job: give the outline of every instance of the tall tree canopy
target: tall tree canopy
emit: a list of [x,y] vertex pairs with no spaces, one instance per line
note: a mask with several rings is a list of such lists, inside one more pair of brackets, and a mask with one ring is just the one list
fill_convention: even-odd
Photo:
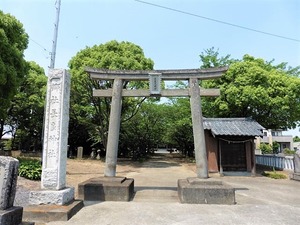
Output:
[[[194,150],[194,145],[191,114],[190,102],[188,98],[174,98],[172,101],[172,108],[168,111],[172,112],[168,116],[168,125],[165,132],[164,137],[165,142],[177,148],[186,156],[193,156]],[[178,88],[181,85],[177,85]],[[180,87],[184,87],[184,85]]]
[[[102,143],[106,147],[106,142],[111,98],[94,98],[92,95],[92,89],[104,89],[112,86],[112,82],[108,81],[107,82],[93,81],[91,80],[85,71],[85,67],[89,67],[105,69],[119,69],[146,70],[153,69],[154,64],[152,60],[145,57],[144,53],[141,47],[129,42],[123,42],[111,41],[104,44],[96,45],[92,47],[87,47],[79,52],[70,60],[69,65],[72,74],[71,95],[70,125],[69,132],[70,139],[69,142],[76,146],[82,145],[83,142],[90,141],[90,144]],[[135,114],[138,107],[144,99],[130,98],[126,98],[123,100],[122,111],[123,121],[124,121],[130,118]],[[124,88],[133,88],[144,84],[141,82],[129,83],[124,83]]]
[[170,108],[171,106],[164,104],[158,104],[151,101],[147,101],[143,103],[143,104],[137,114],[132,118],[124,122],[121,130],[120,141],[120,153],[123,156],[131,156],[134,160],[145,156],[158,146],[160,144],[166,143],[163,139],[165,135],[171,113]]
[[[249,55],[245,55],[242,60],[232,60],[229,64],[229,69],[220,79],[205,81],[201,85],[206,88],[217,87],[222,91],[220,96],[214,99],[210,98],[203,99],[203,108],[204,116],[211,117],[251,117],[267,128],[272,129],[284,129],[296,127],[300,120],[300,90],[299,67],[294,68],[288,67],[286,63],[282,63],[278,65],[273,65],[273,61],[267,62],[262,59],[256,58]],[[221,60],[217,61],[217,66],[223,66],[225,62]],[[209,57],[202,54],[202,58],[208,59]],[[206,61],[204,65],[208,65]]]
[[4,124],[11,126],[10,127],[14,138],[13,142],[14,142],[12,147],[29,150],[41,150],[41,138],[43,126],[43,120],[45,100],[46,92],[47,78],[45,74],[44,69],[34,62],[29,62],[28,72],[21,83],[17,93],[12,100],[10,109],[8,111],[8,117]]
[[199,55],[201,63],[200,69],[201,67],[201,69],[218,67],[227,66],[239,60],[232,59],[230,55],[228,54],[225,56],[219,56],[218,48],[216,51],[213,46],[212,48],[207,49]]
[[16,92],[23,77],[26,72],[26,61],[24,60],[23,53],[27,47],[28,41],[28,36],[25,32],[21,23],[14,17],[9,14],[5,14],[0,9],[0,100],[1,104],[0,111],[0,134],[2,137],[4,125],[4,121],[7,116],[7,111],[10,106],[10,103]]

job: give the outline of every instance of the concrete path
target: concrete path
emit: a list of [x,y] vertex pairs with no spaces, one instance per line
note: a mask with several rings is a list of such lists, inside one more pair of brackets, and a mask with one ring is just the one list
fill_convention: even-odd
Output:
[[178,202],[177,185],[178,179],[184,179],[188,177],[195,177],[196,175],[193,171],[185,169],[182,165],[177,162],[170,160],[167,161],[159,156],[144,163],[142,169],[141,167],[139,173],[129,173],[125,176],[134,178],[135,186],[135,194],[133,202],[161,202],[163,203]]
[[215,179],[220,179],[236,188],[236,198],[237,204],[232,206],[224,205],[211,205],[179,204],[177,194],[177,180],[182,178],[195,177],[195,173],[175,161],[167,160],[158,157],[145,163],[135,172],[129,172],[125,175],[135,179],[135,189],[136,193],[133,200],[129,202],[85,202],[85,207],[67,222],[62,221],[46,223],[50,225],[120,225],[164,225],[219,224],[267,224],[274,225],[278,224],[300,225],[300,182],[288,180],[275,180],[264,177],[227,176]]

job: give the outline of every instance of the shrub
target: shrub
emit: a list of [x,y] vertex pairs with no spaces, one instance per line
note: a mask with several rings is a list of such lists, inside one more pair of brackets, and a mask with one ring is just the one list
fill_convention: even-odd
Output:
[[272,144],[273,153],[276,154],[280,153],[279,152],[280,144],[278,142],[274,141]]
[[273,152],[272,146],[268,145],[270,144],[261,143],[259,147],[259,148],[262,152],[262,154],[272,154]]
[[285,174],[279,173],[278,174],[275,170],[273,171],[265,171],[261,174],[264,176],[274,179],[287,179],[287,176]]
[[41,161],[37,159],[27,158],[18,158],[19,162],[20,162],[19,169],[19,176],[32,180],[40,180],[42,171]]
[[287,155],[293,155],[297,152],[296,151],[288,149],[289,148],[285,148],[283,151],[284,154]]

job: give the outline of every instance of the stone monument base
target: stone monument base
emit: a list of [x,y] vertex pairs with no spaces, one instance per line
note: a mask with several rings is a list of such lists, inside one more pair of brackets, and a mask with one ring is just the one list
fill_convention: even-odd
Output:
[[291,173],[290,175],[290,179],[298,181],[300,181],[300,173]]
[[87,201],[129,201],[132,199],[134,192],[134,179],[130,178],[122,177],[99,177],[97,178],[92,178],[82,183],[78,184],[78,195],[80,199]]
[[17,225],[21,224],[22,220],[23,211],[23,207],[14,206],[4,210],[0,210],[0,225]]
[[83,208],[83,201],[76,200],[64,205],[34,205],[28,206],[24,208],[23,217],[23,221],[27,221],[41,223],[45,223],[53,221],[66,221],[68,220],[73,216],[80,210]]
[[74,187],[67,187],[61,190],[43,190],[31,191],[29,197],[29,204],[32,205],[45,205],[49,204],[56,205],[64,205],[74,200]]
[[210,178],[209,179],[191,178],[185,179],[178,179],[178,196],[181,203],[196,204],[222,204],[231,205],[235,204],[235,189],[228,185],[223,183],[222,181],[214,180]]

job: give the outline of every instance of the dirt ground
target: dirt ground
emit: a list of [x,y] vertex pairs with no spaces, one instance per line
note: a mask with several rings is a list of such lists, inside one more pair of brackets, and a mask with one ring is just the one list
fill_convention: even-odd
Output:
[[[103,176],[105,167],[105,163],[103,160],[81,159],[67,159],[67,169],[66,180],[67,186],[75,187],[75,199],[77,196],[77,192],[78,184],[87,180],[94,177],[99,177]],[[139,172],[141,167],[143,167],[143,162],[134,162],[129,159],[118,159],[117,168],[117,176],[124,176],[131,172]],[[166,160],[174,161],[179,162],[185,167],[195,172],[195,164],[187,161],[186,159],[176,154],[167,154],[169,155],[159,156],[161,159],[162,157]],[[34,181],[19,177],[18,180],[18,185],[30,190],[36,190],[40,189],[40,181]],[[155,160],[155,156],[154,158],[151,160]]]
[[[96,177],[100,177],[104,175],[105,163],[103,160],[81,159],[68,159],[67,162],[66,186],[70,186],[75,188],[75,198],[77,198],[77,194],[78,184],[92,178]],[[134,162],[129,159],[118,159],[117,166],[117,172],[116,176],[127,176],[128,173],[135,172],[139,173],[141,169],[144,165],[142,162]],[[177,154],[172,154],[159,155],[153,156],[151,160],[158,160],[162,159],[179,163],[186,168],[194,172],[196,171],[195,163],[191,162],[187,159]],[[20,177],[18,179],[18,186],[21,186],[29,190],[36,190],[40,189],[40,181],[33,181]],[[262,171],[266,170],[266,168],[257,168],[257,176],[261,176]],[[284,171],[278,173],[284,173],[288,176],[288,172]]]

